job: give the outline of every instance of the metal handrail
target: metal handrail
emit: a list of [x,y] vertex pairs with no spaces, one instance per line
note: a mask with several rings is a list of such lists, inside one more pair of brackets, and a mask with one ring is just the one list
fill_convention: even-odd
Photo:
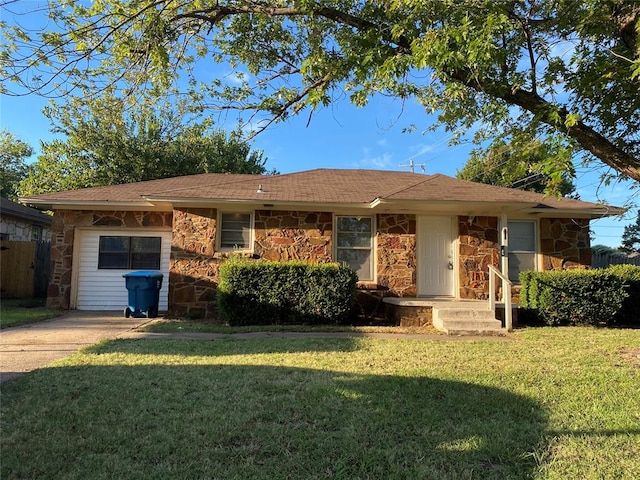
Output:
[[505,326],[508,332],[512,330],[512,315],[511,292],[512,283],[502,272],[492,265],[488,265],[489,269],[489,307],[495,314],[496,296],[496,285],[495,278],[496,274],[501,280],[502,284],[502,300],[505,306]]

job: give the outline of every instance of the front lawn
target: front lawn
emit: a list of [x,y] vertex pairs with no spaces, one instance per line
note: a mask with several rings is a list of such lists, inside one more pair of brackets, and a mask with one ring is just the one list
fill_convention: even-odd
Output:
[[384,340],[365,338],[270,338],[207,340],[118,340],[91,347],[65,360],[2,385],[1,424],[1,478],[269,479],[360,478],[383,479],[587,479],[640,478],[640,362],[636,350],[640,343],[640,331],[558,328],[521,330],[500,341]]
[[45,299],[0,299],[0,327],[1,329],[37,322],[50,318],[60,316],[61,312],[57,310],[52,310],[45,308]]
[[204,320],[191,320],[171,318],[157,319],[140,327],[136,331],[155,333],[212,333],[227,334],[269,332],[348,332],[371,333],[417,333],[443,335],[443,332],[436,330],[433,326],[413,327],[387,326],[360,326],[331,324],[333,325],[305,325],[301,324],[295,325],[253,325],[231,326]]

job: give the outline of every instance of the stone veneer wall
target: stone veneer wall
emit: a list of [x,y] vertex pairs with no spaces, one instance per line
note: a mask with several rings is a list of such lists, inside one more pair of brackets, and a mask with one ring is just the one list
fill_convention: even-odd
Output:
[[13,241],[29,241],[34,240],[33,235],[34,229],[39,226],[42,228],[42,232],[40,240],[47,241],[50,239],[51,233],[50,227],[46,225],[41,225],[34,222],[32,223],[25,220],[4,216],[0,221],[0,233],[6,240]]
[[331,262],[333,257],[332,251],[333,217],[330,212],[309,212],[258,210],[255,214],[255,236],[254,253],[264,259],[276,261],[301,260],[319,263]]
[[416,216],[411,214],[378,214],[377,219],[377,281],[379,286],[390,289],[387,295],[401,297],[413,297],[417,296],[416,269]]
[[[190,209],[175,209],[173,224],[174,232],[171,257],[169,295],[169,307],[172,313],[180,316],[201,317],[215,317],[215,299],[219,275],[219,264],[229,257],[229,253],[216,251],[217,209]],[[277,261],[300,260],[315,262],[328,262],[332,260],[332,214],[325,212],[306,212],[259,210],[255,212],[254,257]]]
[[473,222],[469,223],[469,217],[459,215],[458,219],[459,235],[459,282],[460,298],[467,299],[488,299],[489,283],[488,265],[499,266],[499,244],[498,217],[474,217]]
[[54,309],[69,309],[72,271],[73,246],[76,227],[124,227],[131,228],[154,227],[171,227],[171,212],[134,212],[112,211],[91,211],[57,210],[53,218],[51,240],[51,279],[47,294],[47,307]]
[[220,261],[225,257],[216,253],[217,208],[176,208],[173,213],[173,237],[172,235],[169,281],[168,306],[171,313],[180,316],[189,316],[194,318],[213,317],[215,309],[215,298],[218,279],[218,272]]
[[583,268],[591,265],[591,254],[589,234],[589,219],[562,219],[542,218],[540,222],[540,230],[541,252],[543,256],[542,270],[557,270]]

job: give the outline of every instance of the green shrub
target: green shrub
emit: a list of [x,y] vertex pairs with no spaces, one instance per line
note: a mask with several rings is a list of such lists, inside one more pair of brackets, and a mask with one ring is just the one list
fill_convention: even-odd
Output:
[[627,326],[640,327],[640,266],[628,265],[611,265],[604,270],[621,278],[626,290],[627,296],[624,300],[620,311],[612,318],[611,325],[620,326],[622,325]]
[[603,270],[569,270],[567,271],[533,272],[523,272],[520,276],[522,287],[520,295],[520,305],[525,308],[536,310],[541,320],[548,325],[596,325],[609,324],[622,307],[623,302],[627,295],[622,278],[616,274]]
[[303,323],[314,324],[343,321],[349,314],[355,301],[357,275],[350,268],[336,264],[312,264],[301,262],[252,261],[240,258],[233,258],[221,265],[217,297],[218,311],[222,320],[232,325],[285,324]]

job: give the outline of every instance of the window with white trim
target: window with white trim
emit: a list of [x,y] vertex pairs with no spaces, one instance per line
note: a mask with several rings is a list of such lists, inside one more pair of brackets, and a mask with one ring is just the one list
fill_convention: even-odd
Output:
[[98,269],[131,269],[160,270],[161,246],[161,237],[114,236],[99,236]]
[[537,256],[536,225],[536,221],[508,221],[508,260],[509,264],[508,275],[509,279],[513,282],[519,283],[519,273],[524,271],[537,270]]
[[374,280],[373,233],[374,227],[374,221],[373,217],[351,216],[336,216],[336,262],[345,263],[356,272],[360,281],[370,281]]
[[220,227],[218,230],[220,239],[219,246],[221,250],[250,250],[252,246],[253,214],[245,212],[224,212],[220,214]]

